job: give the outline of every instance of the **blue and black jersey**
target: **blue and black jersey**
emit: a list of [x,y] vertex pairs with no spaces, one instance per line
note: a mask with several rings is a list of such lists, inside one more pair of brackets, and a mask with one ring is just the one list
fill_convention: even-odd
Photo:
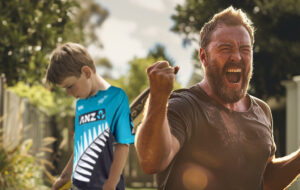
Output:
[[[96,190],[100,189],[108,178],[113,158],[113,143],[130,144],[134,143],[134,132],[133,125],[130,113],[128,98],[123,90],[116,87],[112,86],[105,90],[101,90],[95,95],[86,99],[79,99],[76,104],[75,132],[74,147],[74,155],[73,166],[72,183],[77,187],[81,189]],[[116,190],[125,190],[123,176],[120,176],[120,180]]]

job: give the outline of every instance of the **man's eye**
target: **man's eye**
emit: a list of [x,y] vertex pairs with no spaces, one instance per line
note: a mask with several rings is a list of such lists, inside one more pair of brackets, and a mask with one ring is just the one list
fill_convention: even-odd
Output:
[[221,51],[224,52],[229,52],[230,50],[230,48],[222,48]]
[[248,48],[243,48],[242,51],[245,52],[250,52],[252,51]]

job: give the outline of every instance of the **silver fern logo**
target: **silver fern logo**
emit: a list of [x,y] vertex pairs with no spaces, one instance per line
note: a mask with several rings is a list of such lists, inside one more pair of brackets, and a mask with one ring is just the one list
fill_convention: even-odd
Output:
[[81,137],[80,135],[80,140],[77,140],[74,152],[74,159],[75,163],[73,165],[73,178],[80,181],[85,182],[89,182],[96,163],[97,158],[98,158],[106,144],[105,142],[106,142],[110,135],[110,130],[107,122],[106,122],[102,124],[98,124],[98,130],[97,127],[94,127],[90,129],[86,132],[85,131]]
[[104,101],[108,96],[106,95],[98,101],[98,104],[102,104]]

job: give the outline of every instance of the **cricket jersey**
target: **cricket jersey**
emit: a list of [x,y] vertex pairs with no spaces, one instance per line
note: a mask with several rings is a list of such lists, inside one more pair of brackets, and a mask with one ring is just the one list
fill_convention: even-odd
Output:
[[[78,99],[76,105],[75,130],[73,167],[72,180],[73,185],[81,189],[96,190],[101,189],[103,185],[108,178],[110,172],[110,168],[113,160],[113,145],[115,142],[123,144],[130,144],[134,143],[134,130],[130,112],[128,99],[125,93],[122,89],[112,86],[111,86],[106,90],[99,90],[96,95],[93,96],[86,99]],[[125,190],[123,176],[120,176],[120,180],[117,186],[116,190]]]

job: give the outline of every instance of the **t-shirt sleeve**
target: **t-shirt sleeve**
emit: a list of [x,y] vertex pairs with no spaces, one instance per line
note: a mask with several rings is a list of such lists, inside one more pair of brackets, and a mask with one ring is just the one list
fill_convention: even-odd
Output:
[[180,144],[180,147],[182,147],[185,141],[190,138],[192,129],[192,121],[191,116],[192,118],[191,108],[188,102],[183,98],[179,96],[174,96],[176,97],[171,97],[168,104],[168,110],[167,115],[170,128],[172,135],[174,135],[178,140]]
[[276,150],[276,146],[274,138],[274,134],[273,123],[273,119],[271,111],[272,110],[268,107],[270,106],[267,106],[269,111],[271,125],[271,129],[269,130],[271,130],[272,140],[271,155],[271,156],[275,155]]
[[269,121],[270,125],[269,127],[270,127],[271,139],[272,143],[271,148],[271,153],[270,157],[271,156],[275,155],[276,150],[276,146],[274,138],[273,129],[274,131],[273,126],[273,119],[271,110],[267,103],[266,103],[263,101],[259,99],[255,98],[257,102],[261,107],[266,115]]
[[113,134],[115,138],[116,142],[123,144],[130,144],[134,143],[134,129],[132,120],[129,107],[129,102],[127,97],[124,91],[121,91],[121,95],[120,100],[121,98],[120,104],[116,112],[116,113],[115,117],[116,121],[114,125],[114,129]]

